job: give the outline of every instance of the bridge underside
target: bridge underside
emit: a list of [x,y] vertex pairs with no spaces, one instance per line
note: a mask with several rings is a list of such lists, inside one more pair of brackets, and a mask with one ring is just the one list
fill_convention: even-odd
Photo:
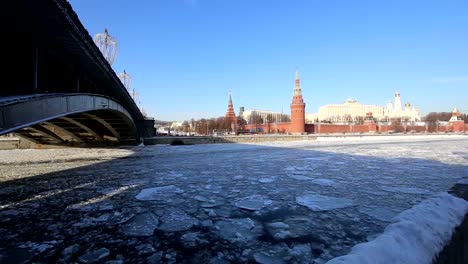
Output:
[[35,143],[47,145],[80,146],[135,144],[139,141],[136,125],[127,111],[119,104],[110,98],[97,95],[81,94],[43,94],[4,99],[0,104],[0,135],[12,132]]
[[38,1],[18,0],[9,2],[5,7],[0,18],[5,26],[1,29],[4,36],[8,36],[9,41],[2,41],[2,63],[4,67],[0,92],[0,135],[14,133],[41,144],[86,146],[108,144],[134,144],[139,142],[141,137],[150,137],[154,135],[154,120],[145,118],[139,108],[100,51],[67,0],[44,0]]

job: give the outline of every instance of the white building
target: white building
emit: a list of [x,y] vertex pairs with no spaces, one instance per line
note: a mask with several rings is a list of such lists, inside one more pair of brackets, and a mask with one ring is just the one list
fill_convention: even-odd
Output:
[[243,118],[248,123],[275,123],[288,122],[291,120],[290,119],[289,115],[281,113],[282,112],[276,112],[267,110],[263,110],[253,109],[252,110],[248,110],[240,112],[239,116]]
[[353,121],[359,118],[364,118],[368,112],[372,112],[375,118],[379,119],[384,117],[384,107],[375,105],[364,105],[355,100],[356,99],[349,98],[342,104],[333,104],[322,106],[319,109],[318,113],[306,113],[306,122],[310,123],[318,121],[325,121],[338,122]]
[[376,105],[365,105],[360,103],[354,99],[351,98],[347,100],[342,104],[333,104],[322,106],[319,109],[317,113],[306,113],[306,122],[311,123],[319,121],[342,122],[348,122],[355,121],[358,119],[364,119],[367,112],[372,112],[374,118],[378,120],[389,120],[398,118],[405,119],[409,121],[417,121],[421,120],[420,114],[418,110],[411,106],[409,102],[405,104],[405,109],[402,109],[401,102],[400,93],[396,92],[394,106],[391,101],[388,103],[386,108]]
[[411,105],[408,101],[405,105],[405,107],[403,110],[402,107],[401,100],[399,91],[395,93],[394,105],[393,106],[391,101],[388,102],[385,111],[385,117],[389,119],[395,119],[400,118],[404,120],[413,121],[420,121],[421,119],[420,113],[419,110],[411,106]]

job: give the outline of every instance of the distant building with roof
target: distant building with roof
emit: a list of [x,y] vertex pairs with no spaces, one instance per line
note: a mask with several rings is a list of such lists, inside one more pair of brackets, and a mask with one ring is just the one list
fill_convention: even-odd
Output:
[[320,121],[341,122],[347,122],[356,121],[358,118],[364,120],[367,113],[371,112],[373,116],[376,120],[391,120],[399,118],[408,120],[409,121],[420,121],[421,117],[419,111],[413,107],[409,102],[405,104],[405,108],[402,110],[400,92],[396,92],[394,105],[390,100],[386,107],[375,105],[365,105],[352,98],[347,99],[343,104],[333,104],[322,106],[319,109],[317,113],[307,113],[306,116],[307,123],[312,123]]

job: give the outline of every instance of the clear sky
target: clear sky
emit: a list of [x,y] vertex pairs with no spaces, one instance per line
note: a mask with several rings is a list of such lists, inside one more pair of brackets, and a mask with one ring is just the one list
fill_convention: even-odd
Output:
[[236,112],[241,107],[288,112],[293,93],[295,70],[299,68],[304,99],[306,103],[306,112],[316,112],[322,104],[341,103],[350,96],[365,104],[386,105],[396,90],[400,92],[403,103],[409,101],[424,114],[433,111],[450,111],[455,107],[468,114],[468,1],[434,0],[349,1],[345,0],[151,0],[144,1],[101,0],[72,0],[71,4],[92,37],[107,27],[110,34],[118,39],[119,49],[113,68],[118,73],[125,69],[132,77],[132,85],[141,95],[141,104],[151,116],[163,120],[184,120],[192,118],[224,116],[229,94],[231,89]]

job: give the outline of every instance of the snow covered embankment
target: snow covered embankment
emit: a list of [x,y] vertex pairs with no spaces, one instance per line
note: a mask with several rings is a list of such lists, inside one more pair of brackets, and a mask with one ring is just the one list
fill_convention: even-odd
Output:
[[468,211],[468,202],[464,200],[445,193],[441,193],[432,198],[426,200],[410,209],[403,212],[398,215],[393,219],[393,223],[386,227],[385,232],[372,241],[354,246],[349,254],[331,260],[326,264],[348,263],[346,264],[385,263],[413,263],[417,264],[426,263],[430,264],[437,255],[450,240],[454,230],[463,220],[464,216]]

